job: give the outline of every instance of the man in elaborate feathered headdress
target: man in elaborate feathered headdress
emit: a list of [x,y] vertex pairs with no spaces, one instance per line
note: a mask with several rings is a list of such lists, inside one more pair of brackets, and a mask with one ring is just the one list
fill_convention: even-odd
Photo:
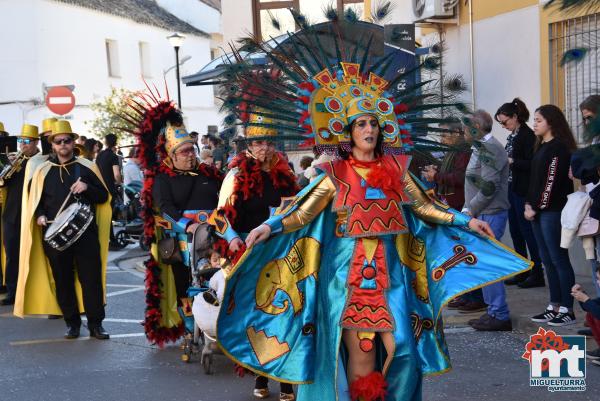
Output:
[[159,100],[160,96],[149,89],[149,94],[142,94],[136,99],[130,101],[131,113],[123,117],[138,127],[132,132],[138,139],[139,157],[145,176],[142,198],[144,207],[143,214],[146,240],[152,242],[150,259],[146,263],[146,312],[144,326],[148,339],[154,343],[161,345],[168,341],[176,341],[184,332],[184,322],[188,331],[193,331],[193,320],[191,310],[191,302],[186,293],[190,283],[190,271],[193,259],[189,241],[199,224],[206,223],[209,215],[216,208],[222,176],[214,167],[199,163],[196,142],[189,134],[184,126],[181,113],[170,101]]

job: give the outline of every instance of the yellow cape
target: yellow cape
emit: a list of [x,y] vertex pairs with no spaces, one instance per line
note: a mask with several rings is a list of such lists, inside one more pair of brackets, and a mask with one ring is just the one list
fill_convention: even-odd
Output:
[[162,233],[156,233],[157,242],[151,243],[151,253],[153,258],[159,263],[160,271],[160,279],[162,284],[160,304],[161,316],[160,325],[161,327],[170,328],[176,327],[180,325],[182,321],[178,309],[177,303],[178,301],[175,284],[175,280],[170,265],[165,264],[160,261],[157,243],[158,243],[158,238],[162,238]]
[[[43,239],[41,229],[36,225],[34,213],[39,203],[42,192],[45,177],[53,164],[48,161],[35,160],[35,162],[27,165],[23,199],[20,258],[19,259],[19,275],[14,310],[14,314],[19,317],[32,314],[62,314],[57,302],[54,282],[50,266],[45,255],[42,244]],[[109,195],[108,199],[105,203],[96,205],[96,222],[98,226],[104,295],[106,301],[106,267],[107,263],[110,222],[112,214]],[[77,162],[93,171],[106,188],[100,172],[94,163],[86,159],[76,158]],[[81,287],[76,277],[76,291],[79,303],[79,311],[84,312],[81,293]],[[28,193],[28,179],[31,175],[32,182]]]

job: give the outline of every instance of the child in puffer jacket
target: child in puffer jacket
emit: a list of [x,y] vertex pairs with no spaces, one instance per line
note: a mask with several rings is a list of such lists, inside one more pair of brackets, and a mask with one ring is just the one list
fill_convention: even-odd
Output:
[[[572,295],[576,300],[580,302],[582,309],[586,311],[586,321],[591,330],[596,343],[600,346],[600,298],[593,299],[589,297],[579,284],[575,284],[572,288]],[[595,350],[587,352],[587,356],[593,364],[600,366],[600,348],[595,349]],[[596,280],[600,285],[600,267],[596,269]]]

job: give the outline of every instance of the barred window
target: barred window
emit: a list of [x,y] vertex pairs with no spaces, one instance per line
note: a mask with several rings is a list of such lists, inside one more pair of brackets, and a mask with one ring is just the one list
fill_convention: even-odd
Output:
[[[598,43],[600,36],[600,13],[561,21],[551,24],[549,28],[550,48],[550,86],[551,102],[563,110],[576,138],[579,144],[583,142],[583,127],[579,105],[587,96],[599,93],[600,73]],[[568,50],[577,48],[586,49],[585,56],[579,61],[575,61],[562,65],[563,54]]]

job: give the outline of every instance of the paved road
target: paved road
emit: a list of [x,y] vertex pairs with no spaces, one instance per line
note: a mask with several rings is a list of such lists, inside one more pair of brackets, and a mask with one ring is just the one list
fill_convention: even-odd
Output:
[[557,400],[569,401],[598,400],[600,392],[600,367],[587,363],[587,391],[579,393],[549,393],[547,388],[529,387],[529,365],[521,356],[524,351],[524,346],[528,339],[525,335],[516,333],[480,333],[467,328],[447,329],[446,336],[454,368],[447,374],[426,379],[424,385],[424,401],[467,401],[476,400],[521,401],[542,400],[546,401]]
[[[63,321],[40,318],[17,319],[11,316],[9,307],[0,307],[0,401],[99,401],[107,400],[150,401],[168,399],[183,401],[251,401],[252,377],[240,379],[233,375],[231,363],[222,356],[215,357],[215,375],[205,376],[198,361],[187,364],[180,362],[181,351],[175,346],[159,349],[148,344],[143,334],[140,322],[143,317],[143,276],[128,263],[120,263],[120,268],[113,263],[108,274],[108,306],[105,326],[112,336],[110,341],[100,341],[83,337],[75,341],[62,340],[64,325]],[[476,333],[460,327],[447,329],[447,338],[453,359],[454,370],[442,376],[426,379],[424,386],[424,401],[515,400],[529,401],[533,398],[548,400],[597,400],[600,387],[600,367],[588,365],[588,389],[585,393],[551,394],[544,389],[530,388],[528,384],[528,364],[520,358],[526,337],[517,333]],[[110,255],[113,261],[123,257],[122,253]],[[82,327],[82,334],[87,336],[87,331]]]

